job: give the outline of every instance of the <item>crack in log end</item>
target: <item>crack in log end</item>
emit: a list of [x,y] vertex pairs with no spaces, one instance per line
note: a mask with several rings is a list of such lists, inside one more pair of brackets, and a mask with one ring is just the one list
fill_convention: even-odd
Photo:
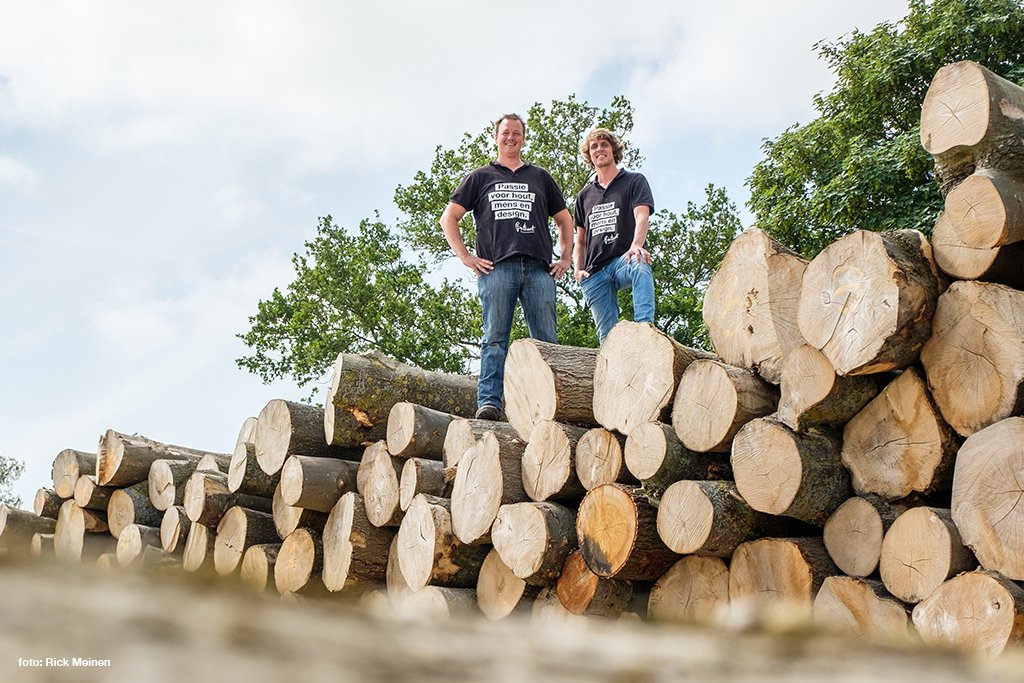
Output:
[[589,569],[599,576],[606,577],[612,576],[613,572],[610,562],[603,550],[596,541],[590,538],[584,537],[581,543],[581,550],[584,558]]

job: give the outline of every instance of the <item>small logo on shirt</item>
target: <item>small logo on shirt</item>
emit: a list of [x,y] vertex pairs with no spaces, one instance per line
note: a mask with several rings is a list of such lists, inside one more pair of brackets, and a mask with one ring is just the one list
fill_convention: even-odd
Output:
[[516,221],[514,225],[517,232],[527,234],[531,234],[535,232],[535,227],[527,223],[523,223]]

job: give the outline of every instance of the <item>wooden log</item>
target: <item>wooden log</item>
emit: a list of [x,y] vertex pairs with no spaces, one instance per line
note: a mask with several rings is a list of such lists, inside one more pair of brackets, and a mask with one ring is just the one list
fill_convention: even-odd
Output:
[[623,452],[626,437],[604,428],[593,428],[582,435],[576,447],[576,472],[581,484],[588,491],[602,484],[611,483],[619,483],[638,486],[639,482],[625,466]]
[[399,487],[399,507],[403,512],[407,510],[413,499],[417,494],[422,493],[433,496],[450,498],[451,484],[445,478],[443,461],[433,460],[413,457],[406,459],[401,472]]
[[845,425],[841,453],[842,462],[850,471],[854,490],[859,494],[877,494],[889,500],[899,500],[915,494],[927,495],[950,490],[959,440],[942,418],[928,393],[924,380],[916,369],[909,368],[887,386]]
[[279,538],[284,539],[297,528],[304,527],[311,528],[315,530],[322,531],[326,523],[328,515],[324,513],[299,507],[289,505],[284,502],[279,485],[275,491],[272,501],[272,513]]
[[553,502],[523,502],[504,505],[500,508],[492,528],[492,541],[503,562],[515,576],[532,584],[551,585],[556,580],[568,554],[578,546],[575,526],[576,514],[574,510]]
[[1018,241],[1007,245],[987,247],[968,246],[956,231],[954,216],[948,210],[941,212],[933,227],[932,242],[937,265],[945,273],[959,280],[976,280],[1002,284],[1018,289],[1024,288],[1024,273],[1019,266],[1024,253],[1024,244]]
[[239,566],[246,549],[254,545],[277,542],[278,538],[272,515],[265,512],[261,512],[241,507],[232,507],[225,512],[217,527],[213,549],[214,570],[221,576],[232,574]]
[[235,448],[232,453],[238,450],[240,445],[245,446],[255,446],[255,433],[258,422],[257,416],[251,416],[244,419],[236,439]]
[[979,248],[997,247],[1024,240],[1024,180],[998,170],[980,169],[954,188],[946,197],[945,210],[955,233],[967,246]]
[[951,516],[965,544],[973,551],[984,568],[998,572],[1013,580],[1024,581],[1024,539],[1018,531],[1024,524],[1024,508],[1017,473],[1024,458],[1024,416],[1005,419],[975,433],[966,440],[957,456],[952,491]]
[[826,356],[818,350],[806,343],[791,351],[783,363],[777,419],[795,431],[803,432],[812,427],[833,426],[843,425],[856,415],[879,391],[877,375],[857,376],[841,376],[837,374]]
[[281,547],[281,543],[266,543],[250,546],[245,551],[240,568],[240,577],[243,583],[257,593],[266,593],[271,586],[277,556]]
[[571,625],[584,629],[588,623],[586,617],[573,614],[563,606],[559,599],[556,587],[545,587],[540,590],[531,607],[530,622],[531,627],[548,628],[560,628]]
[[414,592],[406,580],[400,566],[399,547],[399,537],[397,533],[389,547],[385,572],[385,584],[390,604],[393,609],[397,611],[402,609],[405,599]]
[[951,517],[949,510],[923,506],[910,509],[899,516],[886,533],[882,543],[879,565],[880,576],[887,590],[893,595],[907,603],[917,603],[929,595],[948,579],[961,572],[975,569],[978,565],[975,557],[964,545]]
[[940,298],[933,324],[935,332],[922,349],[921,358],[934,399],[946,421],[961,435],[968,436],[1001,419],[1024,412],[1024,315],[1024,293],[1000,285],[975,282],[955,282]]
[[353,491],[344,494],[331,511],[323,533],[323,559],[322,580],[327,590],[333,592],[355,588],[362,589],[385,582],[389,549],[397,533],[397,529],[375,525],[369,521],[363,496]]
[[814,600],[813,615],[815,623],[855,636],[868,635],[886,639],[907,638],[911,624],[909,610],[905,605],[886,591],[881,581],[847,576],[828,576],[823,582]]
[[535,423],[533,431],[529,436],[521,461],[523,487],[529,498],[535,501],[550,500],[577,504],[587,492],[576,475],[575,448],[586,429],[549,420],[540,420]]
[[78,507],[72,499],[64,502],[58,513],[58,517],[52,530],[54,534],[54,549],[56,558],[61,561],[77,564],[84,559],[93,560],[100,554],[114,551],[116,543],[115,538],[106,533],[107,529],[104,516],[100,513]]
[[672,410],[671,422],[677,436],[687,449],[698,452],[730,452],[732,440],[741,427],[752,419],[768,415],[776,411],[779,401],[779,390],[750,371],[711,360],[699,360],[690,364],[681,377]]
[[1020,175],[1024,166],[1024,89],[972,61],[961,61],[944,66],[935,73],[922,105],[920,133],[922,145],[935,159],[935,176],[944,197],[977,168],[1013,170]]
[[280,479],[280,471],[269,475],[260,467],[255,454],[255,444],[243,442],[237,445],[230,461],[228,471],[228,487],[229,491],[264,497],[271,499]]
[[388,414],[386,443],[388,451],[396,457],[441,460],[443,456],[444,444],[448,429],[452,421],[460,418],[454,415],[412,403],[402,401],[395,404]]
[[475,586],[481,564],[490,547],[483,545],[469,545],[459,540],[453,530],[450,500],[420,495],[415,497],[400,525],[397,537],[397,552],[399,568],[410,590],[418,591],[429,584],[454,587],[466,587]]
[[148,545],[143,548],[141,559],[141,565],[151,571],[168,573],[181,570],[181,560],[179,556],[166,552],[162,548],[152,545]]
[[679,379],[691,362],[700,359],[715,359],[713,355],[703,351],[687,348],[649,323],[639,323],[623,320],[616,324],[609,333],[597,356],[594,379],[594,416],[601,426],[628,435],[637,425],[653,421],[669,421],[671,405]]
[[430,585],[409,595],[403,603],[403,612],[412,614],[426,621],[445,620],[459,616],[465,616],[478,613],[476,593],[475,588],[455,588]]
[[[126,435],[109,428],[100,439],[97,454],[96,469],[97,483],[102,486],[128,486],[147,479],[151,464],[157,459],[198,461],[210,452],[185,447],[161,443],[140,435]],[[229,465],[231,455],[221,454],[213,454],[225,469]]]
[[597,349],[572,347],[525,338],[511,342],[506,360],[504,387],[505,411],[509,422],[524,441],[529,441],[534,428],[540,421],[550,421],[590,427],[597,425],[594,414],[594,383]]
[[192,523],[188,519],[183,506],[173,506],[165,511],[161,521],[160,530],[161,547],[168,552],[182,554],[184,550]]
[[215,531],[197,522],[192,521],[189,525],[189,529],[182,556],[182,568],[188,572],[197,572],[212,570],[213,560],[213,547],[215,539]]
[[54,490],[46,488],[39,488],[36,493],[33,502],[33,508],[34,512],[37,516],[50,518],[55,520],[60,507],[64,500],[56,494]]
[[293,455],[288,457],[280,472],[280,489],[283,502],[288,505],[316,511],[328,514],[344,493],[356,490],[359,464],[351,461],[328,458]]
[[157,510],[164,511],[173,506],[182,504],[184,499],[184,490],[186,482],[197,469],[198,463],[193,461],[180,461],[160,459],[153,462],[150,468],[148,478],[148,494],[151,502]]
[[703,318],[716,351],[726,363],[755,370],[768,381],[777,384],[780,380],[782,362],[789,352],[804,342],[796,323],[799,292],[807,261],[781,245],[760,229],[749,229],[733,240],[720,266],[710,281],[704,297]]
[[118,567],[116,560],[116,552],[105,552],[96,557],[95,562],[96,567],[101,571],[109,572]]
[[79,507],[106,512],[111,496],[118,487],[102,487],[97,485],[95,475],[88,474],[79,477],[75,487],[74,500]]
[[106,518],[110,532],[115,538],[119,537],[121,530],[130,524],[140,524],[146,526],[158,526],[162,519],[163,511],[158,510],[153,506],[148,493],[148,481],[144,480],[128,487],[116,490],[111,495],[108,505]]
[[400,479],[404,463],[403,459],[393,457],[388,451],[384,441],[380,441],[367,447],[359,464],[356,479],[357,489],[363,498],[366,516],[374,526],[399,526],[404,513],[400,507]]
[[332,446],[324,440],[323,430],[324,410],[316,406],[274,398],[265,405],[258,416],[254,443],[257,462],[266,474],[273,475],[280,470],[289,456],[298,455],[329,458],[356,459],[352,450]]
[[838,506],[852,495],[849,476],[840,459],[840,444],[837,438],[827,432],[811,431],[799,435],[772,418],[758,418],[745,425],[734,440],[731,462],[738,491],[753,509],[773,515],[783,515],[821,526]]
[[518,434],[509,423],[470,419],[457,419],[451,423],[446,434],[443,450],[443,460],[445,468],[455,468],[467,450],[471,447],[486,434],[493,432],[499,439],[507,439],[518,438]]
[[215,528],[226,511],[232,507],[239,506],[262,512],[272,512],[272,501],[265,498],[230,492],[227,486],[227,475],[223,473],[208,471],[195,471],[186,483],[183,503],[187,516],[191,521]]
[[51,533],[39,533],[37,532],[32,535],[29,548],[29,556],[41,559],[55,559],[55,551],[54,542],[55,534]]
[[275,587],[280,594],[289,594],[312,595],[326,593],[321,574],[323,566],[323,545],[320,533],[306,528],[298,528],[282,541],[274,567]]
[[479,608],[485,617],[491,620],[498,620],[509,616],[516,612],[522,613],[528,610],[541,587],[537,585],[530,585],[522,579],[516,576],[502,560],[497,550],[492,548],[482,562],[476,587],[476,596]]
[[76,484],[79,478],[86,474],[94,474],[96,470],[96,454],[70,449],[64,449],[56,456],[53,463],[51,473],[55,491],[60,498],[67,499],[73,497]]
[[906,505],[889,502],[877,495],[868,494],[851,498],[838,507],[825,524],[823,532],[824,543],[833,561],[843,573],[852,577],[868,577],[877,571],[884,536],[898,516],[909,509]]
[[729,571],[722,558],[691,555],[682,558],[654,583],[649,597],[648,616],[654,621],[713,624],[719,621],[729,606]]
[[912,615],[913,622],[923,641],[930,645],[952,646],[969,654],[991,658],[1003,653],[1007,647],[1020,643],[1024,632],[1024,588],[995,572],[987,571],[976,571],[962,574],[951,579],[914,607]]
[[811,346],[822,351],[840,375],[862,375],[904,368],[916,360],[921,347],[931,334],[931,323],[939,293],[938,277],[930,246],[922,233],[912,230],[878,233],[862,230],[843,237],[825,248],[807,267],[800,292],[798,320],[802,335]]
[[452,489],[451,514],[453,527],[456,537],[464,543],[485,543],[490,541],[490,529],[501,505],[527,501],[528,497],[522,485],[522,461],[525,444],[516,437],[498,436],[498,432],[489,432],[464,454],[457,469]]
[[657,511],[637,488],[616,484],[605,484],[590,491],[580,505],[577,517],[577,535],[585,561],[594,573],[605,578],[616,577],[628,580],[654,581],[679,559],[679,555],[666,546],[657,533],[656,521]]
[[727,558],[731,556],[740,543],[765,535],[785,535],[793,525],[787,520],[756,511],[740,496],[735,483],[728,481],[696,481],[682,480],[670,485],[661,498],[657,514],[657,532],[667,547],[678,554],[697,554]]
[[730,604],[746,603],[761,606],[770,606],[781,603],[810,612],[815,597],[826,576],[840,574],[830,559],[821,539],[817,537],[799,538],[763,538],[740,544],[733,556],[730,564],[729,585]]
[[127,567],[141,564],[144,552],[147,547],[160,547],[160,530],[155,527],[133,524],[129,524],[122,531],[117,541],[115,554],[118,565],[122,567]]
[[0,548],[27,553],[31,542],[32,536],[36,533],[55,533],[57,524],[56,520],[19,509],[4,503],[0,503]]
[[323,426],[327,444],[356,447],[386,438],[386,424],[391,408],[400,401],[411,402],[433,409],[465,417],[475,415],[477,396],[476,377],[425,371],[404,364],[375,351],[360,355],[341,353],[335,362],[331,386],[326,400]]
[[641,482],[644,494],[653,501],[658,501],[669,486],[681,480],[731,479],[732,473],[727,454],[695,453],[682,444],[672,426],[654,422],[637,425],[626,440],[624,454],[625,463],[630,472]]
[[626,580],[602,577],[592,571],[585,560],[582,551],[573,551],[567,557],[557,582],[557,594],[560,602],[571,614],[606,617],[618,617],[626,610],[633,596],[633,584]]

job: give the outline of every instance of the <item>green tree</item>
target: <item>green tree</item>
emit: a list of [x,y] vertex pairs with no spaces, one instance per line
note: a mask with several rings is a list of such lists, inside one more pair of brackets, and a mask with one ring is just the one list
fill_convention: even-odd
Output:
[[6,456],[0,455],[0,503],[6,504],[15,507],[19,507],[22,502],[21,498],[13,493],[12,487],[14,483],[22,474],[24,470],[24,463],[18,460]]
[[854,31],[835,43],[821,43],[816,47],[837,77],[831,93],[813,99],[819,116],[806,125],[795,125],[762,145],[765,155],[747,182],[752,196],[748,204],[755,216],[756,225],[810,258],[840,236],[858,229],[878,230],[912,228],[929,233],[942,203],[932,175],[933,162],[919,142],[919,122],[921,106],[930,81],[940,66],[968,58],[1017,83],[1024,79],[1024,6],[1016,0],[909,0],[909,13],[900,23],[882,23],[869,32]]

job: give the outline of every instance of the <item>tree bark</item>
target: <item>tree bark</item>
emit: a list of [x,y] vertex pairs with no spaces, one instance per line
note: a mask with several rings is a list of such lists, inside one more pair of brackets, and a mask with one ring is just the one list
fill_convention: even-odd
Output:
[[358,463],[346,460],[298,455],[290,455],[280,471],[280,489],[283,502],[288,505],[328,514],[344,493],[357,490],[357,473],[360,467]]
[[792,517],[821,527],[834,510],[852,495],[849,474],[840,460],[840,441],[829,433],[813,431],[799,435],[772,418],[759,418],[745,425],[734,441],[731,462],[738,491],[753,509],[770,514]]
[[959,440],[942,418],[929,396],[923,379],[917,370],[909,368],[893,381],[859,413],[847,423],[844,429],[841,455],[843,464],[851,471],[853,489],[859,494],[877,494],[889,500],[899,500],[916,493],[926,495],[949,490]]
[[162,519],[163,512],[155,508],[149,498],[148,491],[148,482],[144,480],[128,487],[116,490],[112,493],[108,505],[106,519],[111,535],[117,538],[123,528],[130,524],[140,524],[146,526],[158,526]]
[[568,503],[578,503],[586,493],[576,474],[575,454],[576,446],[587,429],[549,420],[541,420],[536,423],[522,456],[522,484],[529,498],[535,501],[553,500]]
[[368,518],[363,496],[355,492],[348,492],[342,496],[329,515],[323,534],[323,545],[324,551],[322,576],[325,587],[330,591],[339,591],[351,588],[363,588],[385,582],[389,549],[398,532],[395,528],[373,525]]
[[160,547],[160,530],[156,527],[134,524],[130,524],[124,528],[118,538],[115,552],[118,566],[125,567],[141,564],[144,552],[147,547]]
[[357,447],[386,438],[386,422],[391,408],[400,401],[415,403],[436,410],[467,417],[475,415],[478,385],[475,377],[448,374],[426,371],[406,365],[377,352],[361,355],[340,353],[335,363],[331,386],[325,403],[324,428],[327,443],[342,446]]
[[777,418],[781,422],[797,432],[804,432],[813,427],[843,425],[851,419],[879,392],[877,375],[857,376],[843,376],[837,375],[828,358],[818,350],[807,344],[803,344],[792,351],[784,361],[782,373]]
[[55,520],[60,507],[64,500],[51,489],[45,488],[39,488],[36,493],[33,502],[33,510],[36,516],[49,518]]
[[729,605],[729,570],[722,558],[690,555],[681,559],[656,581],[650,593],[648,609],[648,618],[658,621],[713,624],[725,614]]
[[551,585],[556,580],[568,554],[578,546],[575,524],[576,511],[553,502],[523,502],[504,505],[500,508],[492,529],[492,540],[495,548],[504,563],[515,576],[532,584]]
[[251,588],[254,592],[262,594],[269,590],[274,572],[274,566],[282,543],[264,543],[248,547],[244,553],[240,569],[240,577],[243,583]]
[[523,613],[530,607],[541,587],[537,585],[531,585],[515,575],[512,571],[502,560],[497,550],[492,548],[482,562],[476,586],[476,595],[479,608],[485,617],[491,620],[500,620],[516,612]]
[[898,516],[909,509],[906,505],[888,502],[880,496],[868,494],[863,496],[850,498],[836,509],[824,526],[823,540],[831,558],[843,573],[853,577],[868,577],[876,572],[880,558],[883,538]]
[[921,358],[934,399],[946,421],[961,435],[968,436],[1004,418],[1024,412],[1024,314],[1024,294],[1001,285],[972,282],[955,282],[940,298],[933,325],[934,333],[922,349]]
[[668,421],[671,411],[671,404],[679,379],[691,362],[700,359],[715,359],[712,354],[683,346],[649,323],[636,323],[624,320],[616,324],[606,339],[597,356],[594,379],[594,416],[601,426],[628,435],[637,425],[652,421]]
[[525,338],[516,340],[510,345],[506,362],[504,387],[505,409],[509,422],[524,441],[529,441],[535,425],[543,420],[591,427],[597,425],[594,414],[594,380],[597,349],[566,346]]
[[371,524],[378,527],[385,526],[398,527],[404,514],[400,507],[400,479],[404,461],[399,458],[394,458],[388,451],[384,440],[367,447],[358,468],[357,479],[357,488],[363,499],[366,515]]
[[60,498],[67,499],[73,497],[77,482],[80,477],[87,474],[96,474],[96,453],[88,453],[72,449],[66,449],[57,454],[53,463],[51,473],[55,491]]
[[117,487],[101,487],[97,485],[95,475],[90,474],[79,477],[75,487],[74,500],[79,507],[106,512],[110,498]]
[[280,480],[280,471],[270,475],[263,471],[256,458],[255,445],[251,443],[240,442],[236,447],[228,467],[228,491],[271,498]]
[[451,506],[452,525],[456,536],[461,542],[469,544],[489,542],[491,527],[501,505],[529,500],[522,483],[522,461],[525,444],[516,437],[499,436],[495,431],[482,436],[479,442],[464,454],[457,469],[452,491]]
[[916,603],[927,597],[945,581],[958,573],[975,569],[977,562],[970,550],[965,547],[951,517],[949,510],[929,507],[916,507],[905,512],[896,519],[883,538],[879,566],[881,579],[890,593],[907,603]]
[[254,442],[257,462],[266,474],[272,475],[280,471],[289,456],[298,455],[327,458],[358,459],[352,450],[333,446],[324,440],[323,425],[325,412],[321,407],[278,399],[273,399],[266,404],[258,416]]
[[161,547],[167,552],[180,554],[184,552],[189,532],[191,528],[191,523],[188,519],[183,506],[173,506],[165,511],[161,520],[160,529]]
[[764,538],[740,544],[733,556],[730,564],[729,587],[730,604],[749,601],[756,605],[790,604],[797,608],[804,607],[810,612],[815,597],[826,576],[840,574],[830,559],[820,537],[805,538]]
[[509,423],[470,419],[457,419],[451,423],[446,434],[443,450],[443,460],[445,468],[455,468],[467,450],[485,435],[494,432],[499,438],[506,439],[518,438],[518,434]]
[[272,515],[265,512],[260,512],[241,507],[232,507],[225,512],[218,525],[213,550],[215,571],[222,576],[232,574],[239,567],[246,549],[254,545],[278,542],[278,538]]
[[429,584],[454,587],[468,587],[475,586],[481,564],[490,547],[485,545],[471,545],[461,542],[455,534],[452,525],[451,500],[429,497],[421,494],[415,497],[400,526],[397,537],[397,554],[399,568],[410,590],[416,592]]
[[[147,479],[150,467],[153,462],[158,459],[197,461],[210,452],[185,447],[166,444],[138,435],[126,435],[110,429],[100,438],[97,454],[96,476],[98,484],[102,486],[128,486]],[[230,460],[230,455],[220,454],[213,454],[226,470]]]
[[577,518],[577,535],[585,561],[594,573],[605,578],[615,577],[628,580],[654,581],[679,559],[679,555],[666,546],[657,533],[656,521],[657,511],[638,489],[617,484],[605,484],[590,491],[581,503]]
[[1024,524],[1024,503],[1019,473],[1024,457],[1024,417],[1011,417],[985,428],[967,439],[958,453],[952,489],[951,516],[965,543],[976,555],[982,566],[1018,581],[1024,580],[1024,538],[1018,531]]
[[272,513],[279,538],[284,539],[297,528],[306,527],[322,531],[326,523],[328,515],[324,513],[299,507],[289,505],[284,502],[279,484],[272,499]]
[[557,582],[557,594],[560,602],[571,614],[606,617],[618,617],[626,610],[633,596],[633,584],[626,580],[602,577],[592,571],[585,560],[582,551],[573,551],[567,557]]
[[280,594],[316,595],[326,593],[321,574],[323,566],[323,545],[320,533],[306,528],[298,528],[282,541],[274,568],[275,587]]
[[938,277],[930,246],[922,233],[912,230],[878,233],[861,230],[846,236],[826,247],[807,267],[800,292],[798,320],[802,335],[811,346],[822,351],[840,375],[862,375],[903,368],[914,362],[922,345],[931,333],[931,323],[939,293]]
[[402,511],[407,511],[414,497],[418,494],[422,493],[433,496],[450,498],[451,485],[445,478],[443,461],[418,458],[413,457],[406,460],[401,473],[399,488],[399,506]]
[[782,362],[788,353],[804,342],[796,323],[800,286],[807,264],[806,260],[778,243],[762,230],[750,228],[733,240],[720,266],[710,281],[704,297],[703,314],[714,348],[726,363],[755,370],[768,381],[777,384],[780,380]]
[[188,518],[192,521],[214,528],[228,509],[235,506],[239,506],[262,512],[272,512],[272,502],[264,498],[229,492],[227,485],[227,475],[219,472],[197,471],[191,476],[186,484],[183,504]]
[[413,457],[440,461],[443,457],[444,443],[449,426],[453,420],[460,419],[455,415],[425,407],[417,404],[402,401],[395,404],[389,412],[387,423],[387,447],[389,452],[396,457],[408,458]]
[[847,576],[830,576],[825,579],[814,600],[813,606],[814,622],[833,629],[840,630],[853,636],[872,636],[889,639],[908,637],[911,624],[907,607],[886,591],[881,581]]
[[[0,548],[27,552],[33,535],[37,533],[55,533],[57,521],[53,519],[37,515],[0,502]],[[73,501],[69,502],[73,505]]]
[[626,437],[604,428],[593,428],[582,435],[576,447],[576,473],[583,487],[588,491],[602,484],[615,483],[638,485],[639,481],[625,467],[623,452]]
[[626,439],[624,458],[627,468],[641,483],[644,494],[654,502],[658,501],[669,486],[679,480],[731,479],[732,473],[726,454],[694,453],[681,443],[671,425],[651,422],[637,426]]
[[913,622],[925,643],[932,645],[952,646],[969,654],[992,658],[1002,653],[1008,646],[1020,643],[1024,632],[1024,589],[996,572],[976,571],[959,575],[943,584],[914,608],[912,616]]

